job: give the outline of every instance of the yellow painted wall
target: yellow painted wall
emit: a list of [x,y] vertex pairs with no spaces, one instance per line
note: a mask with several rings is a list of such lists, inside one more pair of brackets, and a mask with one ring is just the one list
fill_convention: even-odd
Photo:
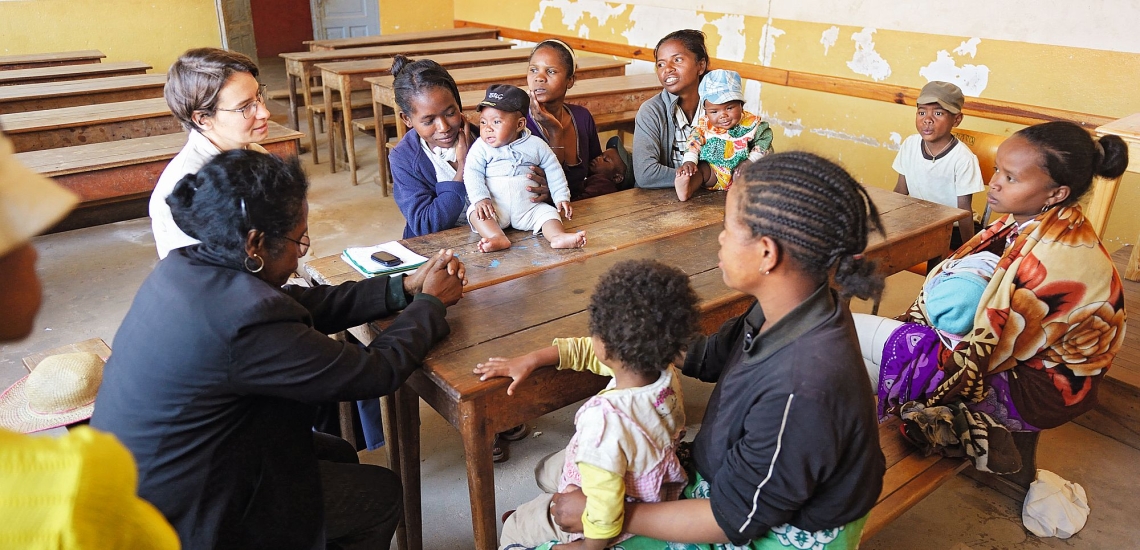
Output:
[[[848,67],[858,49],[851,35],[865,30],[861,27],[839,26],[836,42],[826,49],[820,39],[832,24],[725,14],[653,6],[578,0],[510,0],[508,9],[503,9],[501,0],[462,0],[455,5],[455,18],[535,31],[652,47],[658,38],[675,29],[698,25],[708,36],[707,43],[711,56],[764,64],[765,24],[771,27],[770,66],[797,71],[868,80]],[[927,82],[918,71],[935,60],[938,50],[947,50],[956,66],[984,65],[991,71],[981,97],[1117,117],[1140,111],[1140,54],[982,38],[973,56],[953,52],[971,38],[880,29],[873,33],[874,51],[890,65],[890,75],[878,81],[918,88]],[[805,149],[839,159],[862,183],[891,189],[898,175],[890,168],[897,149],[897,140],[914,133],[914,107],[765,84],[759,93],[760,111],[774,123],[777,150]],[[1126,174],[1103,240],[1110,250],[1135,241],[1140,230],[1140,175]],[[1007,135],[1023,127],[1015,124],[967,117],[962,128]],[[1135,7],[1130,16],[1140,16]]]
[[450,28],[454,27],[453,14],[455,9],[453,0],[379,0],[380,12],[381,33],[409,32]]
[[192,47],[221,45],[214,0],[35,0],[31,1],[0,1],[0,56],[45,52],[94,49],[100,50],[107,55],[106,61],[143,61],[152,65],[155,72],[164,72],[183,51]]

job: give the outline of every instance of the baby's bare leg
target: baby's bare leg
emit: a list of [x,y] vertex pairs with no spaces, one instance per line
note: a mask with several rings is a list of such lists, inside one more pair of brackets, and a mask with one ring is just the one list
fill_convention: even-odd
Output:
[[580,248],[585,246],[586,242],[586,235],[585,231],[579,231],[575,233],[570,233],[566,231],[561,221],[557,219],[551,219],[544,223],[541,228],[542,233],[551,244],[552,248]]
[[705,162],[700,162],[698,165],[698,173],[700,180],[705,188],[710,188],[716,185],[717,181],[717,176],[715,171],[709,163]]
[[470,224],[479,234],[482,237],[478,245],[480,251],[485,253],[509,248],[511,244],[510,240],[506,237],[504,231],[500,228],[497,220],[492,218],[480,220],[477,215],[472,214],[469,218]]

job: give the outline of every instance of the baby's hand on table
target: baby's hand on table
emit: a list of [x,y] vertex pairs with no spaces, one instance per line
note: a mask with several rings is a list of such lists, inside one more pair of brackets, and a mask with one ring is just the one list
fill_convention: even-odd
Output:
[[559,211],[563,213],[568,220],[572,218],[572,207],[569,201],[563,201],[558,204]]
[[512,395],[516,386],[528,377],[537,366],[525,356],[512,358],[492,357],[485,361],[476,365],[473,372],[480,375],[481,381],[496,377],[509,377],[513,379],[507,390],[507,395]]

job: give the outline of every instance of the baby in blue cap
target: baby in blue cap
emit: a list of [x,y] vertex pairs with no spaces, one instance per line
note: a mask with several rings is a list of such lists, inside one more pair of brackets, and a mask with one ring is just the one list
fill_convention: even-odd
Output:
[[952,347],[973,328],[976,314],[984,292],[996,269],[1000,257],[990,252],[980,252],[954,260],[948,260],[942,265],[942,270],[933,276],[924,284],[925,306],[928,317],[942,339]]
[[704,112],[693,128],[683,162],[676,172],[675,185],[679,200],[686,201],[697,188],[702,186],[716,190],[727,190],[731,185],[733,171],[746,160],[754,162],[772,150],[773,133],[768,124],[755,115],[745,110],[741,78],[738,72],[718,69],[711,71],[703,77],[698,88]]

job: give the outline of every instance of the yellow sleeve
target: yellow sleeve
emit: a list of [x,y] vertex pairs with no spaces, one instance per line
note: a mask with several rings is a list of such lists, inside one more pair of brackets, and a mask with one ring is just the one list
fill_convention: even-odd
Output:
[[613,377],[613,371],[599,360],[594,353],[591,337],[580,337],[578,338],[563,338],[555,339],[552,345],[558,346],[559,356],[559,362],[558,369],[568,369],[578,371],[585,370],[599,375]]
[[586,497],[586,505],[582,517],[583,533],[585,537],[592,539],[609,539],[617,536],[621,533],[624,519],[624,508],[625,492],[624,479],[616,474],[580,461],[577,465],[580,471],[582,480],[582,490]]

